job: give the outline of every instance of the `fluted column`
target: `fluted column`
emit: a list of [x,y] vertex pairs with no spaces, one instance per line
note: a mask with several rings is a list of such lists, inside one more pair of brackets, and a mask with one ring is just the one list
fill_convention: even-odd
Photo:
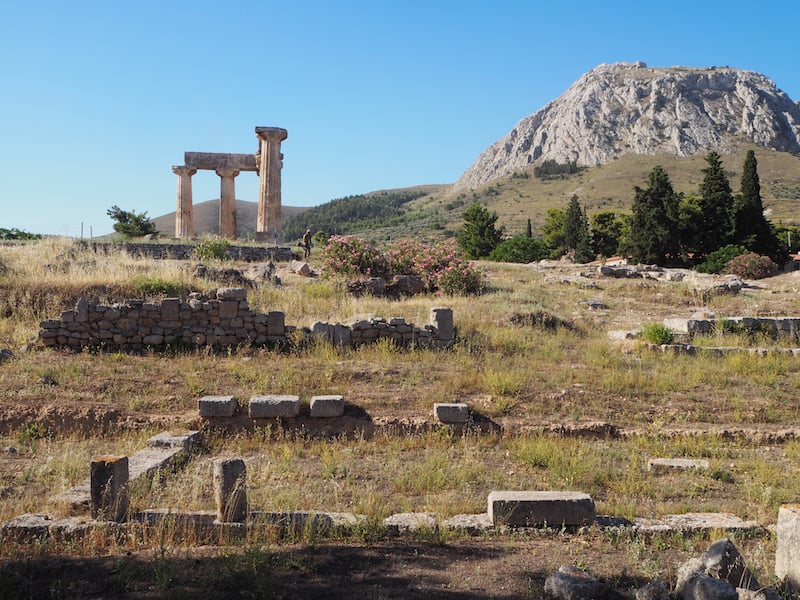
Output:
[[219,218],[219,235],[224,238],[231,239],[236,239],[237,233],[235,191],[234,178],[239,175],[239,170],[233,170],[229,169],[225,170],[216,170],[217,175],[221,178],[220,205]]
[[288,133],[285,129],[274,127],[256,127],[255,131],[260,143],[257,166],[259,171],[259,195],[256,233],[257,239],[281,239],[281,172],[283,155],[280,150],[281,142],[288,137]]
[[177,201],[175,223],[175,237],[182,239],[189,239],[194,236],[193,221],[192,176],[196,173],[196,169],[183,165],[172,167],[172,171],[178,176],[177,185]]

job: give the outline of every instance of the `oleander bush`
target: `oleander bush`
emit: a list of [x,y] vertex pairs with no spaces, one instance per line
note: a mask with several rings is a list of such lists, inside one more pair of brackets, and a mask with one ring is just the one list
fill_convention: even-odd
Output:
[[402,240],[385,248],[379,248],[360,238],[353,236],[332,236],[324,249],[325,271],[330,276],[351,276],[381,277],[388,280],[395,276],[419,276],[424,282],[429,292],[451,295],[481,293],[483,285],[483,274],[468,261],[459,256],[456,242],[452,240],[438,243],[424,243],[411,240]]
[[776,274],[779,266],[768,257],[759,255],[756,253],[749,252],[738,256],[725,263],[724,272],[736,275],[742,278],[751,279],[760,279],[771,276]]

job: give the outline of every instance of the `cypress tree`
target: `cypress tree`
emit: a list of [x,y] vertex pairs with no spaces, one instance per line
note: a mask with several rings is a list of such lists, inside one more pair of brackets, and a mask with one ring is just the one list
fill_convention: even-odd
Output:
[[707,154],[705,159],[708,164],[707,168],[703,169],[704,179],[700,186],[702,219],[699,228],[699,243],[698,254],[704,256],[730,243],[733,237],[733,197],[729,182],[722,167],[720,155],[713,151]]
[[628,250],[635,262],[662,264],[678,260],[680,249],[679,208],[681,196],[675,193],[668,176],[661,166],[657,165],[648,176],[648,188],[634,187],[635,196],[632,208],[631,226],[628,242]]
[[577,195],[573,195],[567,208],[564,232],[564,240],[567,250],[573,251],[574,259],[577,262],[582,263],[591,261],[593,257],[591,247],[591,242],[589,234],[588,220],[578,200]]
[[778,251],[778,240],[773,234],[771,226],[764,215],[759,176],[757,170],[757,161],[754,150],[749,150],[744,162],[739,195],[735,198],[733,214],[733,238],[732,243],[741,245],[754,252],[776,258]]

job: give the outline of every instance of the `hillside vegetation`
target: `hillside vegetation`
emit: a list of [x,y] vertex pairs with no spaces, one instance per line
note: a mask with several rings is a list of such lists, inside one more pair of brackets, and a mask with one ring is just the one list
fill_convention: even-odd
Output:
[[[536,231],[544,222],[549,208],[566,208],[572,195],[576,195],[589,215],[606,210],[630,212],[634,196],[634,186],[644,186],[654,165],[661,165],[668,174],[676,192],[697,196],[703,176],[702,169],[706,166],[703,157],[646,156],[627,154],[607,164],[583,170],[575,174],[543,180],[534,175],[533,167],[496,180],[488,185],[457,194],[449,192],[427,195],[405,205],[405,210],[417,218],[400,226],[387,227],[368,232],[372,238],[389,239],[412,235],[428,238],[450,237],[461,227],[463,211],[476,200],[498,215],[498,225],[504,227],[507,235],[524,234],[529,217]],[[757,157],[763,200],[768,219],[774,224],[800,225],[800,157],[787,153],[773,151],[749,144],[734,153],[722,155],[723,165],[736,194],[747,149],[754,149]]]

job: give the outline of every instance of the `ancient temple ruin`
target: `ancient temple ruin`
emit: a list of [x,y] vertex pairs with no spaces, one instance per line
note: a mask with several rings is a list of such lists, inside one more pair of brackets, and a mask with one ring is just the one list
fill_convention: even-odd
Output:
[[194,237],[192,193],[192,176],[199,170],[214,170],[221,179],[219,222],[219,236],[230,239],[237,239],[237,229],[234,179],[243,171],[257,172],[259,176],[259,191],[256,234],[258,240],[279,240],[281,232],[281,174],[283,154],[280,149],[281,142],[289,136],[285,129],[274,127],[256,127],[254,132],[259,141],[259,151],[254,154],[211,153],[205,152],[185,152],[183,165],[172,166],[172,170],[178,177],[175,237],[182,239],[188,239]]

